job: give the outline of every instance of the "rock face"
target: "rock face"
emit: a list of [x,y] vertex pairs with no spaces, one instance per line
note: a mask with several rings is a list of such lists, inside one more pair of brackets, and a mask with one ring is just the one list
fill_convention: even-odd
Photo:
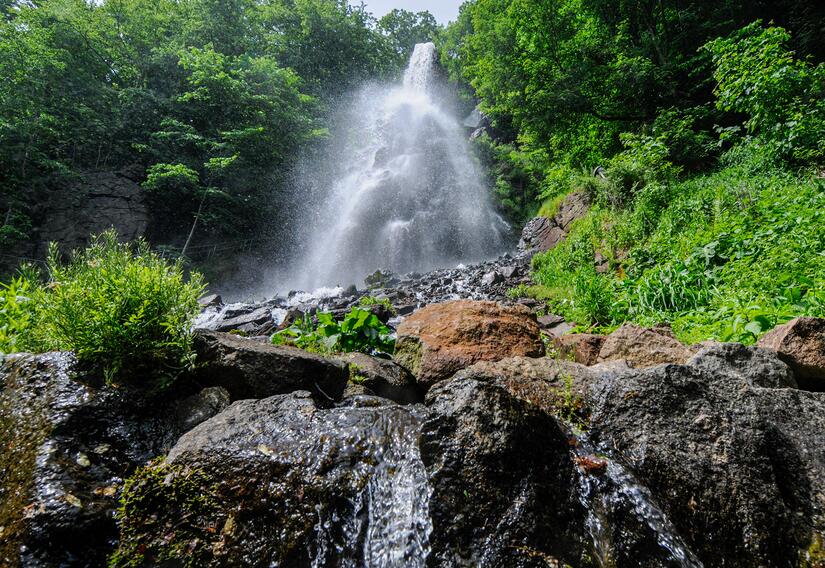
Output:
[[50,201],[44,205],[43,220],[38,225],[40,229],[38,250],[33,253],[39,257],[45,254],[49,242],[58,242],[65,251],[83,247],[87,244],[89,235],[99,233],[113,227],[118,231],[118,236],[126,242],[145,235],[149,222],[149,212],[143,197],[145,193],[137,183],[122,173],[116,172],[88,172],[81,175],[80,179],[73,187],[61,192],[52,192]]
[[722,345],[705,349],[685,365],[666,365],[604,377],[594,388],[591,436],[624,461],[650,491],[706,567],[815,566],[823,560],[817,544],[822,539],[825,485],[825,395],[788,388],[767,388],[793,384],[785,364],[763,351]]
[[527,224],[523,230],[521,239],[518,245],[518,250],[529,255],[550,250],[564,240],[569,232],[573,221],[584,216],[589,207],[589,199],[584,192],[573,192],[564,199],[553,219],[548,219],[544,217],[536,217]]
[[669,328],[642,328],[634,324],[625,324],[607,337],[603,344],[598,357],[599,362],[622,360],[626,361],[631,367],[641,368],[653,366],[665,363],[685,363],[696,352],[675,338]]
[[37,356],[21,355],[9,357],[0,370],[0,468],[0,566],[104,566],[117,532],[113,517],[122,480],[148,459],[165,453],[183,432],[220,411],[228,404],[228,393],[220,389],[168,391],[156,398],[97,385],[84,375],[71,354],[51,353]]
[[422,432],[422,458],[426,464],[433,490],[429,509],[433,521],[432,550],[428,565],[441,567],[466,566],[501,566],[536,567],[568,564],[578,565],[585,512],[578,504],[575,491],[575,473],[569,455],[567,438],[554,419],[495,383],[459,377],[436,385],[427,395],[428,418]]
[[758,346],[777,352],[780,358],[792,368],[800,387],[815,391],[825,391],[825,318],[799,317],[786,324],[779,326],[765,335],[759,340]]
[[344,363],[324,358],[293,347],[276,346],[269,343],[254,341],[231,334],[201,330],[195,335],[195,348],[199,364],[199,376],[208,384],[225,387],[231,393],[233,400],[245,398],[260,398],[302,390],[308,390],[321,400],[339,400],[344,392],[349,375],[348,368]]
[[527,309],[519,306],[509,307],[492,302],[455,301],[441,304],[430,305],[414,313],[399,326],[395,358],[412,372],[420,383],[426,387],[448,378],[458,371],[478,361],[496,360],[516,356],[540,357],[545,353],[535,316]]
[[[140,558],[146,565],[180,564],[184,555],[198,566],[318,566],[392,565],[422,567],[430,527],[427,511],[428,484],[416,442],[420,422],[406,409],[365,398],[353,407],[319,410],[307,393],[295,393],[256,401],[241,401],[182,437],[156,474],[150,468],[127,492],[127,514],[123,521],[124,538],[115,565],[123,565]],[[203,494],[204,500],[181,499],[178,492],[188,490],[192,497]],[[182,512],[180,502],[190,503]]]

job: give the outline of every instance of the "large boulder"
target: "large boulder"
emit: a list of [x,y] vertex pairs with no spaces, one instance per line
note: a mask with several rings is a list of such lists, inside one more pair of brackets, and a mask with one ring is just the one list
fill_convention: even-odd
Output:
[[524,306],[506,306],[494,302],[462,300],[430,305],[417,311],[399,326],[394,359],[411,370],[421,384],[427,387],[450,377],[458,371],[478,361],[492,361],[517,356],[539,357],[545,353],[535,316]]
[[653,366],[665,363],[685,363],[694,355],[695,350],[683,344],[674,337],[670,329],[666,327],[643,328],[631,323],[626,323],[607,337],[600,350],[598,360],[600,362],[623,360],[633,367],[642,368]]
[[777,352],[780,358],[791,367],[801,388],[817,391],[825,391],[825,318],[800,317],[776,328],[759,339],[758,346]]
[[423,427],[421,453],[429,473],[432,490],[430,510],[433,526],[431,540],[432,550],[428,565],[446,568],[456,566],[503,566],[526,567],[580,565],[585,512],[576,498],[576,476],[570,456],[566,435],[554,418],[495,382],[457,377],[434,386],[427,395],[428,417]]
[[745,567],[820,566],[824,560],[820,546],[825,522],[825,395],[792,389],[793,380],[786,365],[766,351],[739,346],[719,345],[706,348],[685,365],[661,365],[651,368],[604,375],[593,387],[590,436],[603,450],[624,462],[652,495],[706,567]]
[[371,399],[358,399],[349,407],[320,410],[307,393],[297,392],[256,401],[247,400],[234,403],[229,409],[184,435],[169,454],[167,462],[142,471],[128,485],[121,524],[123,537],[113,565],[220,566],[423,566],[430,526],[427,510],[428,483],[418,450],[419,421],[408,409]]
[[283,394],[299,390],[311,391],[317,398],[329,401],[341,399],[349,377],[348,366],[343,362],[325,358],[291,346],[277,346],[267,342],[254,341],[237,335],[204,330],[196,332],[194,344],[199,367],[198,376],[207,384],[225,387],[232,395],[233,400],[248,398],[263,398],[278,394]]
[[149,459],[166,453],[182,433],[225,408],[229,402],[229,394],[219,387],[199,391],[192,385],[179,385],[155,396],[103,385],[93,377],[87,376],[70,353],[50,353],[41,355],[18,355],[9,357],[0,370],[0,509],[0,566],[104,566],[117,532],[113,516],[123,478]]

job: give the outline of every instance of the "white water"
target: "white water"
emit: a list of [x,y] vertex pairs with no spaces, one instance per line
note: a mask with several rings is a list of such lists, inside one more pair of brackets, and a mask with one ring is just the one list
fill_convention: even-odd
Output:
[[456,265],[460,262],[482,260],[502,252],[509,226],[495,213],[488,190],[468,146],[467,135],[460,123],[437,98],[441,98],[434,45],[429,43],[416,46],[402,84],[398,86],[366,89],[359,95],[334,148],[317,170],[333,170],[330,181],[323,182],[318,202],[304,205],[310,212],[308,236],[309,246],[291,271],[295,276],[289,284],[300,289],[311,290],[321,286],[355,284],[362,287],[364,277],[380,268],[402,273]]

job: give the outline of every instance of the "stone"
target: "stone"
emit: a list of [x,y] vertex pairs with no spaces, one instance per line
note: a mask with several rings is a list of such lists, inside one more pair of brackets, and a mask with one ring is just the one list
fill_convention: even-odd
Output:
[[790,366],[794,373],[800,388],[816,391],[825,391],[825,318],[799,317],[765,334],[758,342],[759,346],[778,353],[780,358]]
[[123,479],[148,460],[167,452],[182,433],[226,408],[229,396],[219,388],[198,392],[196,384],[181,379],[170,388],[156,395],[103,385],[94,376],[87,376],[71,353],[48,353],[40,355],[16,355],[8,357],[0,370],[0,449],[0,526],[5,528],[0,544],[0,566],[76,566],[105,565],[117,532],[114,516]]
[[553,338],[553,344],[561,359],[568,359],[587,366],[596,365],[599,360],[599,354],[606,339],[604,335],[588,334],[566,334]]
[[410,404],[423,402],[423,393],[412,374],[405,368],[392,360],[374,357],[361,353],[347,353],[339,355],[335,358],[349,366],[350,383],[355,383],[374,395],[391,400],[400,404]]
[[481,282],[481,286],[493,286],[500,283],[504,281],[502,274],[497,271],[492,271],[487,273],[482,277]]
[[541,357],[544,353],[544,348],[534,314],[522,306],[505,306],[496,302],[460,300],[438,304],[433,304],[419,310],[404,320],[398,328],[395,355],[395,360],[410,370],[419,382],[426,388],[441,380],[448,378],[461,369],[481,360],[496,360],[516,356]]
[[508,566],[529,567],[578,565],[581,544],[586,540],[583,523],[585,512],[577,500],[574,467],[570,459],[567,437],[554,418],[527,402],[514,396],[499,384],[465,376],[438,383],[427,394],[427,417],[422,430],[421,454],[428,471],[432,490],[429,509],[433,527],[430,539],[432,549],[427,565],[446,568],[457,566]]
[[805,551],[817,545],[825,527],[825,395],[788,388],[788,373],[779,359],[764,350],[723,345],[705,349],[685,365],[670,364],[602,376],[593,386],[591,401],[590,439],[608,453],[621,456],[639,482],[650,490],[679,533],[705,566],[745,567],[762,566],[806,566]]
[[[238,401],[222,413],[184,435],[170,452],[165,463],[138,473],[125,497],[127,505],[121,525],[130,538],[123,539],[112,566],[179,564],[183,556],[196,566],[342,566],[377,565],[377,545],[403,556],[407,546],[425,542],[429,528],[426,504],[429,488],[416,443],[421,423],[410,410],[367,397],[354,397],[350,406],[321,410],[304,391],[262,399]],[[186,500],[186,493],[201,496],[198,501]],[[178,520],[185,515],[185,526]]]
[[259,307],[253,311],[233,317],[224,319],[215,326],[215,331],[220,331],[225,332],[237,330],[247,331],[251,333],[258,328],[273,324],[272,314],[270,309],[266,307]]
[[675,338],[669,328],[643,328],[634,324],[626,323],[608,336],[604,342],[599,355],[599,362],[618,360],[626,360],[631,367],[642,368],[667,363],[686,363],[696,352],[683,344]]
[[218,307],[223,304],[221,295],[216,294],[209,294],[202,297],[198,300],[198,304],[203,308]]
[[254,341],[231,334],[202,330],[195,333],[194,348],[197,355],[199,379],[208,385],[225,387],[230,393],[233,401],[244,398],[262,398],[302,390],[310,391],[321,400],[340,400],[349,378],[348,368],[344,363],[319,356],[291,346],[280,346]]
[[553,219],[542,217],[537,217],[533,219],[524,227],[518,249],[522,253],[530,255],[552,249],[565,239],[571,228],[574,221],[584,216],[589,208],[590,200],[586,193],[579,191],[575,191],[566,196]]
[[504,266],[500,268],[500,272],[504,279],[511,280],[509,279],[517,278],[521,276],[521,268],[518,266]]

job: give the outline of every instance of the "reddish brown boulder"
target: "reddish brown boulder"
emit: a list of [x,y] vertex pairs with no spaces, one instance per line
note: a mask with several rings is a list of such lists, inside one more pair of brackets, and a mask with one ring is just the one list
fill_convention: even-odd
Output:
[[776,352],[781,359],[790,366],[801,389],[819,391],[825,391],[825,318],[799,317],[783,325],[779,326],[759,339],[758,346]]
[[593,334],[568,334],[553,338],[553,344],[561,358],[571,360],[577,363],[589,366],[595,365],[598,361],[601,349],[606,339],[605,336]]
[[514,356],[539,357],[544,355],[544,349],[535,315],[523,306],[506,306],[493,302],[460,300],[438,304],[432,304],[414,313],[399,326],[395,354],[395,359],[410,370],[420,383],[428,387],[479,361],[495,361]]
[[644,368],[666,363],[684,364],[695,354],[695,350],[683,344],[673,336],[672,331],[666,327],[643,328],[633,324],[625,324],[607,337],[600,351],[598,362],[624,360],[633,368]]

